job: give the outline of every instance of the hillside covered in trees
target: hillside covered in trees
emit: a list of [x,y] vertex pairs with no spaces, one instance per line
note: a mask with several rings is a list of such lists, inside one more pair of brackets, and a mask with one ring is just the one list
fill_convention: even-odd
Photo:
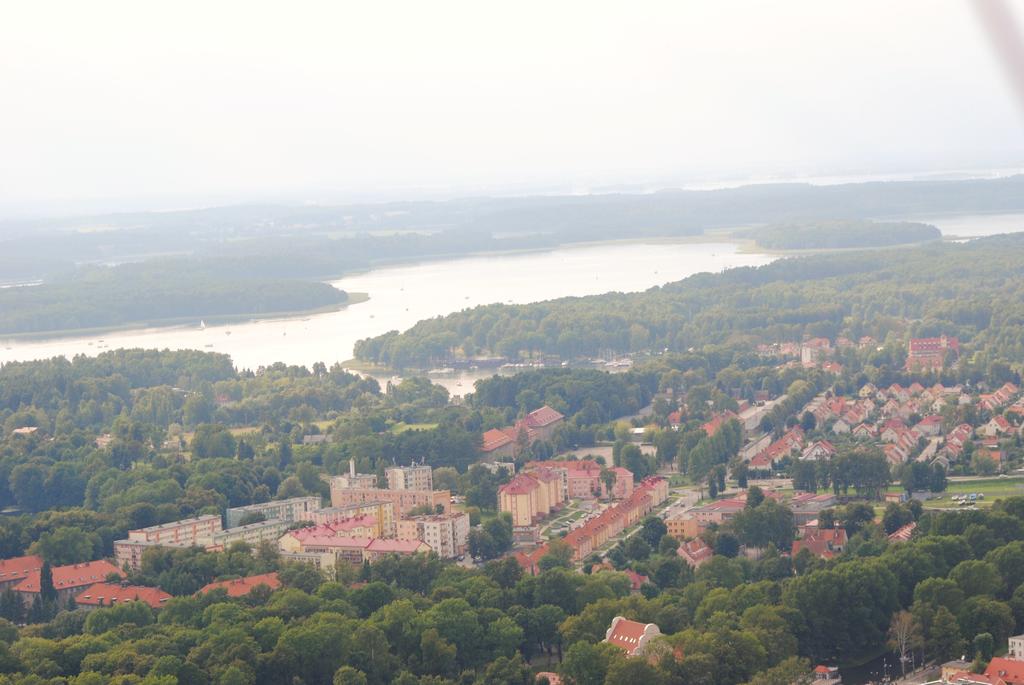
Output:
[[270,314],[301,311],[341,305],[348,301],[348,294],[325,283],[299,280],[272,280],[262,276],[229,275],[186,260],[163,260],[135,264],[85,269],[36,285],[0,289],[0,334],[34,333],[186,321],[197,324],[200,319],[237,316],[257,317]]
[[865,251],[782,259],[762,267],[731,269],[719,274],[701,274],[640,293],[567,298],[525,305],[487,305],[420,322],[404,333],[392,332],[357,343],[357,358],[394,367],[428,367],[455,357],[491,353],[515,359],[552,355],[567,359],[634,352],[678,352],[713,344],[756,344],[800,340],[807,336],[859,338],[867,334],[882,342],[889,336],[955,335],[986,359],[1024,357],[1024,235],[1014,234],[981,239],[962,244],[929,244],[896,251]]

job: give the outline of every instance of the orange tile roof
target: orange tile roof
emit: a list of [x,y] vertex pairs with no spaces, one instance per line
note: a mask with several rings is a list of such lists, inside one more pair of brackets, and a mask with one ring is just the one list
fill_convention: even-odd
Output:
[[103,583],[97,583],[75,597],[76,604],[87,606],[111,606],[119,602],[141,601],[157,610],[173,596],[157,588],[140,586]]
[[19,579],[27,577],[30,572],[40,570],[43,563],[43,559],[36,555],[30,555],[26,556],[16,557],[10,559],[0,560],[0,582],[7,582],[17,578]]
[[[71,565],[52,567],[53,586],[58,592],[65,589],[89,586],[100,582],[104,582],[109,574],[115,574],[121,577],[126,576],[124,572],[111,563],[104,560],[100,560]],[[36,593],[40,592],[40,570],[30,572],[25,579],[14,588],[17,592]]]
[[281,587],[281,582],[276,572],[257,575],[236,579],[214,582],[207,585],[200,589],[197,594],[205,594],[213,590],[221,588],[225,589],[229,597],[239,597],[249,594],[252,590],[260,585],[267,585],[272,591]]
[[526,415],[525,420],[528,427],[532,428],[543,427],[557,422],[564,419],[564,415],[546,405]]
[[539,487],[538,482],[531,476],[525,473],[521,473],[505,484],[499,487],[499,493],[506,493],[512,495],[517,495],[526,494],[534,490]]
[[366,548],[369,552],[386,553],[411,554],[423,551],[430,551],[430,546],[423,542],[418,540],[407,540],[385,539],[378,538],[371,541]]
[[1005,681],[1009,685],[1018,685],[1024,682],[1024,661],[1020,661],[1001,657],[995,657],[989,663],[988,667],[985,671],[985,675],[991,677],[997,677]]
[[497,429],[491,429],[483,433],[482,451],[487,452],[495,450],[514,442],[504,431]]
[[644,635],[647,624],[646,624],[624,618],[616,622],[613,632],[608,636],[606,641],[623,649],[629,654],[633,654],[637,647],[640,639]]

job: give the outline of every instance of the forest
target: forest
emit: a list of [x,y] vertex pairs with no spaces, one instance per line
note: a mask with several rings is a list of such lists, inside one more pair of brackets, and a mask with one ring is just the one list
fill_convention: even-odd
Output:
[[945,334],[958,336],[978,360],[1017,359],[1024,356],[1024,276],[1019,267],[1024,259],[1024,235],[1010,234],[955,244],[932,243],[894,251],[862,251],[781,259],[765,266],[731,269],[719,274],[701,274],[640,293],[610,293],[596,296],[565,298],[525,305],[491,304],[420,322],[408,330],[359,341],[354,351],[359,359],[396,368],[428,368],[456,358],[492,353],[511,359],[529,359],[552,355],[565,360],[629,353],[683,352],[707,346],[800,341],[806,336],[890,339]]
[[226,275],[206,266],[179,259],[154,261],[110,267],[93,267],[76,271],[36,285],[0,289],[0,334],[32,333],[175,322],[197,323],[202,319],[243,315],[254,317],[270,314],[340,306],[348,300],[347,294],[325,283]]

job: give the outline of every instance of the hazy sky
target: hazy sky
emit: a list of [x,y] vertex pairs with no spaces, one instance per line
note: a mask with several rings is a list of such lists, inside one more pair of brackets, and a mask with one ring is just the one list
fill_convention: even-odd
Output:
[[[151,206],[164,207],[259,199],[329,200],[348,197],[544,188],[585,189],[613,183],[666,184],[717,178],[793,176],[1024,166],[1024,118],[966,0],[795,1],[546,2],[246,2],[40,1],[6,3],[0,28],[0,212]],[[1015,1],[1018,19],[1024,15],[1024,2]]]

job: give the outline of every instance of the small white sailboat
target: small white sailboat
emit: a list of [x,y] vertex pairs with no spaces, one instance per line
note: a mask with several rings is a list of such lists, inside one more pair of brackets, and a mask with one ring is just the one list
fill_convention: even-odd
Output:
[[201,320],[199,326],[200,330],[205,330],[206,328],[205,320]]

